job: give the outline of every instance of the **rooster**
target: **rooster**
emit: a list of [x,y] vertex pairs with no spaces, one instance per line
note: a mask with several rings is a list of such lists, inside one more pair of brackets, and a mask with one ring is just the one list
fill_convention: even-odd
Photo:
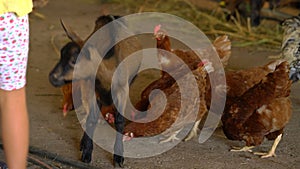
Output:
[[[175,136],[185,127],[186,124],[194,122],[194,120],[200,121],[203,116],[207,111],[204,97],[205,93],[205,87],[207,71],[213,71],[213,68],[210,68],[211,64],[205,62],[202,66],[200,63],[198,68],[193,71],[193,76],[186,74],[178,80],[188,86],[193,84],[190,84],[191,78],[193,78],[196,80],[200,97],[196,97],[196,100],[189,100],[189,102],[195,103],[183,106],[185,107],[181,107],[181,98],[193,98],[192,95],[196,95],[193,92],[181,93],[179,87],[177,83],[175,83],[170,87],[163,90],[166,96],[167,103],[164,110],[160,116],[154,120],[149,122],[141,123],[143,122],[132,122],[125,126],[124,133],[126,139],[134,137],[150,136],[154,136],[162,133],[163,131],[166,139],[160,141],[160,143],[176,140],[179,139]],[[147,116],[151,116],[155,115],[161,109],[162,98],[157,95],[151,100],[151,105],[148,106],[152,108],[150,108]],[[199,103],[199,110],[195,111],[195,105]],[[197,112],[196,116],[193,112]],[[148,118],[144,118],[147,120]]]
[[[264,66],[247,70],[235,71],[226,73],[227,89],[227,97],[225,109],[222,118],[223,130],[227,138],[234,140],[243,140],[247,143],[245,148],[231,150],[234,151],[252,151],[251,149],[255,146],[260,145],[265,137],[269,139],[275,140],[271,150],[267,153],[254,153],[259,155],[263,158],[274,156],[276,148],[282,136],[283,129],[291,117],[291,102],[289,98],[291,83],[289,79],[289,73],[288,62],[281,60],[276,60]],[[244,85],[240,85],[242,81]]]

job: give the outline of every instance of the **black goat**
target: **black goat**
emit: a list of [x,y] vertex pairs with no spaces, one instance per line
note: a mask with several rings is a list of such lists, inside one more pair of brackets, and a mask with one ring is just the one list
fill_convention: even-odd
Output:
[[[118,42],[110,50],[109,47],[114,43],[116,38],[120,32],[124,33],[123,29],[127,26],[121,21],[116,21],[118,26],[115,24],[108,24],[120,16],[116,16],[106,15],[98,18],[95,23],[95,28],[92,34],[105,25],[109,27],[109,32],[104,36],[111,42],[103,42],[99,39],[106,39],[105,38],[96,36],[89,36],[92,38],[99,38],[96,45],[94,44],[87,44],[69,28],[62,24],[68,36],[72,41],[64,46],[61,51],[61,59],[50,73],[48,78],[53,86],[58,87],[71,82],[72,80],[91,79],[97,70],[95,81],[95,89],[99,96],[99,100],[94,99],[94,102],[90,103],[90,111],[86,121],[86,130],[81,140],[81,147],[82,155],[81,160],[84,162],[90,162],[92,157],[93,145],[92,139],[97,122],[98,122],[99,114],[96,110],[97,104],[99,107],[114,104],[118,108],[115,114],[115,127],[117,132],[116,137],[116,141],[114,147],[114,164],[123,167],[123,163],[124,159],[123,154],[123,143],[122,141],[124,125],[124,119],[123,115],[128,98],[130,81],[137,73],[141,63],[142,57],[129,62],[127,61],[120,63],[129,55],[141,49],[140,43],[138,41],[137,37],[133,36]],[[82,57],[77,60],[80,50],[85,43],[86,47],[82,49]],[[108,52],[98,53],[97,48],[101,48]],[[81,71],[76,72],[76,76],[73,76],[75,65],[77,70]],[[102,60],[101,64],[96,63],[101,58]],[[113,79],[114,72],[117,77]],[[115,85],[111,85],[113,80]],[[111,93],[116,94],[113,97]],[[119,66],[120,69],[115,69]]]

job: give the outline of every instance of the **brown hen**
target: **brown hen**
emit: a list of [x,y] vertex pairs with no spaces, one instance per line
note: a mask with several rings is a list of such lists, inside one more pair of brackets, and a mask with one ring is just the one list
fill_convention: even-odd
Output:
[[[165,31],[161,30],[160,24],[155,27],[154,34],[156,38],[157,42],[157,48],[162,50],[158,50],[158,57],[161,66],[164,71],[161,72],[161,77],[150,84],[142,91],[141,95],[141,99],[135,104],[135,108],[139,111],[146,111],[149,105],[149,95],[154,89],[158,89],[162,90],[167,88],[171,86],[171,85],[175,83],[175,79],[182,76],[187,72],[183,71],[178,71],[182,63],[177,59],[173,59],[171,55],[168,52],[172,53],[179,57],[189,68],[190,70],[194,70],[198,67],[198,63],[202,61],[197,54],[193,51],[189,50],[172,50],[170,40],[168,36]],[[215,39],[213,43],[214,48],[208,48],[201,51],[201,55],[205,55],[208,58],[212,56],[213,50],[216,50],[224,67],[226,66],[230,57],[231,53],[231,42],[225,34],[224,36],[220,36]],[[134,115],[134,119],[138,119],[146,116],[145,112],[138,114]],[[173,77],[168,74],[165,71],[171,72],[176,72]]]
[[[80,105],[75,103],[73,103],[73,99],[72,88],[73,86],[75,91],[80,91],[80,86],[79,82],[74,82],[73,84],[71,83],[67,84],[62,86],[61,89],[63,96],[62,106],[63,110],[63,116],[65,117],[69,111],[73,110],[75,105]],[[78,96],[76,97],[80,97],[82,96]]]
[[[159,117],[152,121],[143,123],[144,122],[132,122],[125,126],[124,133],[128,136],[133,137],[152,136],[157,135],[162,133],[167,139],[160,142],[165,142],[178,139],[176,136],[186,124],[192,123],[196,120],[200,120],[203,116],[207,110],[204,97],[205,91],[205,85],[206,81],[205,78],[207,73],[205,67],[200,67],[192,72],[193,76],[187,74],[182,77],[175,83],[170,87],[163,90],[166,97],[167,102],[165,107],[163,111]],[[147,115],[146,120],[149,120],[148,116],[155,116],[162,109],[163,97],[156,95],[151,101]],[[187,86],[192,89],[194,86],[190,83],[192,79],[196,80],[200,97],[195,97],[194,96],[195,100],[191,100],[196,93],[191,90],[186,93],[181,92],[179,87],[177,83],[179,81]],[[181,108],[181,102],[183,98],[188,99],[190,104],[185,105]],[[195,106],[199,104],[199,107]]]
[[262,67],[250,69],[247,74],[247,70],[233,72],[229,72],[226,74],[228,89],[227,87],[228,92],[225,110],[223,116],[222,116],[223,130],[228,139],[235,140],[244,140],[247,146],[239,150],[232,150],[235,151],[250,151],[253,146],[260,145],[265,137],[269,139],[276,139],[272,148],[268,153],[256,153],[264,155],[261,157],[266,157],[275,156],[275,149],[282,136],[283,129],[290,118],[292,110],[291,109],[291,102],[289,98],[290,92],[291,82],[289,79],[289,67],[288,63],[282,60],[276,60]]
[[[63,106],[63,115],[66,116],[69,111],[80,108],[81,105],[82,107],[82,111],[85,113],[89,112],[88,98],[87,98],[91,91],[87,90],[86,86],[90,83],[89,81],[85,80],[78,80],[80,81],[75,81],[72,83],[67,84],[62,86],[61,88],[63,95],[62,108]],[[75,102],[75,103],[73,102],[74,100]]]
[[[80,112],[83,113],[87,113],[91,110],[89,110],[90,107],[88,101],[90,99],[86,98],[89,97],[91,91],[87,89],[87,85],[91,85],[89,80],[78,80],[80,81],[75,81],[72,83],[67,84],[61,87],[61,88],[63,95],[62,107],[63,109],[63,117],[67,116],[67,113],[72,110],[75,109]],[[101,114],[106,121],[111,124],[114,123],[114,115],[116,110],[115,109],[113,105],[109,105],[107,106],[102,105],[101,108]],[[96,97],[99,98],[99,96],[95,90],[96,94]],[[72,98],[74,97],[75,99]]]

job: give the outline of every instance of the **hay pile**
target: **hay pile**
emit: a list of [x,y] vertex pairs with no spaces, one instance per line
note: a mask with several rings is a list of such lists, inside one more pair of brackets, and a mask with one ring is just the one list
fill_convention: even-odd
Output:
[[278,23],[266,24],[262,23],[259,27],[253,28],[247,24],[243,25],[240,18],[234,19],[230,22],[225,19],[225,15],[220,8],[213,10],[201,9],[193,4],[188,0],[147,0],[143,1],[129,0],[124,1],[122,0],[111,0],[108,2],[119,4],[119,9],[122,10],[126,9],[126,13],[151,12],[162,12],[172,14],[187,20],[191,22],[198,27],[210,38],[214,38],[219,35],[226,34],[230,36],[233,41],[233,46],[238,46],[242,47],[249,46],[257,46],[257,45],[271,48],[280,49],[282,38],[281,27]]

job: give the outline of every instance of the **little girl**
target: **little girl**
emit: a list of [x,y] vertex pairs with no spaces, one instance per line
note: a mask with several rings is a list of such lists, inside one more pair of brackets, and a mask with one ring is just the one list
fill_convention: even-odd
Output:
[[[26,169],[29,140],[29,126],[26,102],[25,83],[26,85],[26,74],[28,54],[29,42],[29,32],[28,13],[30,13],[32,9],[32,0],[0,0],[0,105],[2,137],[7,165],[9,169]],[[6,168],[5,163],[0,163],[0,168]]]

